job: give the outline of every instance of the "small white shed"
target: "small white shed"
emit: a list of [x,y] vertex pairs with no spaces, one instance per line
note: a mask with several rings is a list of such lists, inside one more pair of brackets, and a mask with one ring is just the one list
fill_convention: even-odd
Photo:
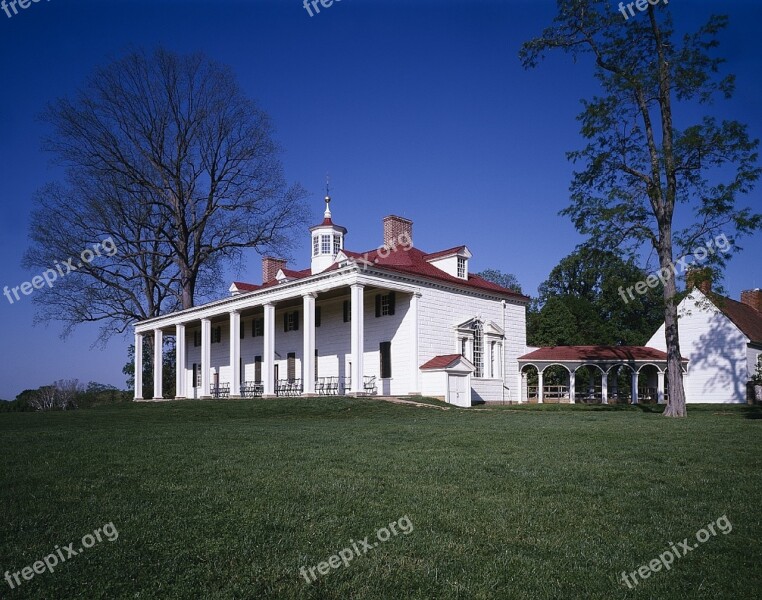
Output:
[[471,377],[475,369],[473,364],[463,356],[458,354],[436,356],[420,367],[422,391],[424,395],[438,397],[451,404],[462,407],[468,407],[472,406],[471,391]]

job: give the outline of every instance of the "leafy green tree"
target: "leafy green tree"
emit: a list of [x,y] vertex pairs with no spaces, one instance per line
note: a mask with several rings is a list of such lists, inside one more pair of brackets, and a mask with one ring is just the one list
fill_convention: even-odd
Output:
[[528,313],[528,341],[530,345],[643,345],[659,327],[662,317],[661,288],[649,288],[644,295],[636,295],[634,300],[620,293],[624,287],[645,279],[647,274],[630,259],[626,260],[613,252],[583,246],[559,262],[539,288],[539,297]]
[[[719,76],[722,59],[714,56],[719,34],[727,25],[726,16],[713,16],[696,31],[679,38],[674,31],[668,4],[648,5],[647,10],[626,21],[609,0],[558,0],[558,11],[552,25],[521,47],[520,58],[527,69],[536,66],[548,50],[559,49],[571,54],[577,63],[583,55],[591,55],[593,72],[600,85],[601,95],[586,101],[579,119],[586,146],[568,155],[579,166],[571,185],[571,204],[561,213],[570,216],[579,231],[590,236],[589,244],[604,248],[622,247],[634,253],[649,245],[655,253],[665,274],[671,272],[674,262],[710,237],[722,232],[731,240],[762,227],[762,216],[737,205],[738,197],[749,192],[760,175],[757,152],[758,141],[750,138],[743,123],[706,117],[691,125],[692,110],[719,95],[729,98],[734,91],[734,76]],[[687,416],[677,321],[677,291],[674,277],[667,277],[663,289],[664,318],[668,359],[669,399],[664,416]],[[709,260],[722,267],[731,253],[716,253]]]
[[516,276],[510,273],[505,273],[496,269],[487,269],[475,274],[486,280],[519,293],[523,293],[521,286]]

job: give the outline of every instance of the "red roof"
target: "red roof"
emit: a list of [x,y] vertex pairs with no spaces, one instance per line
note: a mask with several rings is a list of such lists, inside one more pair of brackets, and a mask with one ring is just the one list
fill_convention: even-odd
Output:
[[251,284],[243,282],[233,282],[233,284],[239,291],[246,292],[255,291],[261,288],[261,285]]
[[317,228],[327,226],[331,226],[345,234],[347,233],[347,229],[345,227],[335,224],[330,217],[325,217],[323,221],[320,224],[310,227],[309,230],[312,231]]
[[443,355],[437,356],[428,361],[419,368],[423,370],[434,369],[443,369],[449,367],[462,358],[462,355],[458,354],[452,354],[450,355]]
[[502,294],[514,298],[528,301],[529,297],[494,283],[490,282],[475,274],[469,274],[467,280],[455,277],[430,264],[427,259],[433,254],[427,254],[416,248],[412,247],[405,251],[404,247],[397,250],[385,251],[381,255],[377,249],[364,253],[360,253],[343,250],[347,256],[357,259],[360,266],[366,265],[364,261],[368,261],[369,266],[377,267],[438,280]]
[[[356,259],[359,266],[379,268],[429,278],[500,294],[515,299],[529,301],[529,297],[486,280],[476,274],[469,274],[467,280],[455,277],[445,272],[428,262],[432,256],[444,255],[465,246],[461,246],[457,248],[430,254],[425,253],[414,247],[379,252],[378,248],[365,253],[354,252],[344,248],[343,253],[350,258]],[[301,279],[311,275],[311,268],[298,271],[287,269],[282,269],[285,275],[291,279]],[[274,280],[260,286],[253,286],[253,284],[236,283],[236,286],[243,290],[242,286],[251,286],[252,290],[270,287],[278,284]],[[326,271],[339,269],[338,264],[334,263]]]
[[426,254],[425,257],[428,260],[454,255],[460,252],[466,248],[465,244],[456,247],[445,250],[440,251],[433,253]]
[[747,304],[714,294],[710,294],[710,298],[717,308],[734,323],[751,342],[757,344],[762,344],[762,313]]
[[523,361],[646,361],[650,360],[657,361],[667,361],[667,353],[650,347],[640,346],[602,346],[559,346],[543,347],[518,358]]

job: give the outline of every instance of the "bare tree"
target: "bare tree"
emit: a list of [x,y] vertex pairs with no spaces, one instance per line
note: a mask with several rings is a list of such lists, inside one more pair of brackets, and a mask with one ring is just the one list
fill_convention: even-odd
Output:
[[66,182],[48,185],[39,192],[31,229],[33,243],[25,257],[25,266],[45,269],[110,236],[119,250],[113,257],[102,257],[59,280],[54,287],[35,295],[43,320],[58,319],[65,323],[64,335],[81,322],[101,322],[101,341],[127,328],[134,321],[193,306],[197,298],[207,298],[219,288],[221,268],[241,262],[243,249],[286,254],[291,250],[294,229],[305,222],[304,193],[302,186],[286,184],[269,117],[243,93],[230,70],[199,55],[181,56],[159,49],[151,54],[136,51],[97,70],[74,100],[62,98],[49,106],[43,117],[53,128],[44,145],[66,168]]
[[84,388],[77,379],[61,379],[48,386],[44,386],[35,391],[30,398],[29,403],[32,407],[39,411],[54,410],[65,410],[77,408],[77,398],[84,390]]

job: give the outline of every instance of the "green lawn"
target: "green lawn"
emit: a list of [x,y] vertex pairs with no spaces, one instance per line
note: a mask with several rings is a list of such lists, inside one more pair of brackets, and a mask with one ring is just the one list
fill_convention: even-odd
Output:
[[[688,420],[662,419],[656,407],[492,407],[440,410],[364,400],[332,398],[118,405],[63,413],[0,413],[3,460],[0,490],[3,512],[0,534],[0,575],[21,570],[53,552],[111,522],[119,533],[115,542],[103,541],[13,589],[0,578],[1,598],[464,598],[759,598],[762,587],[762,468],[762,413],[758,407],[691,407]],[[619,578],[651,560],[725,514],[733,529],[728,535],[718,534],[630,590]],[[401,534],[308,584],[298,569],[317,565],[345,548],[406,515],[414,531]]]

